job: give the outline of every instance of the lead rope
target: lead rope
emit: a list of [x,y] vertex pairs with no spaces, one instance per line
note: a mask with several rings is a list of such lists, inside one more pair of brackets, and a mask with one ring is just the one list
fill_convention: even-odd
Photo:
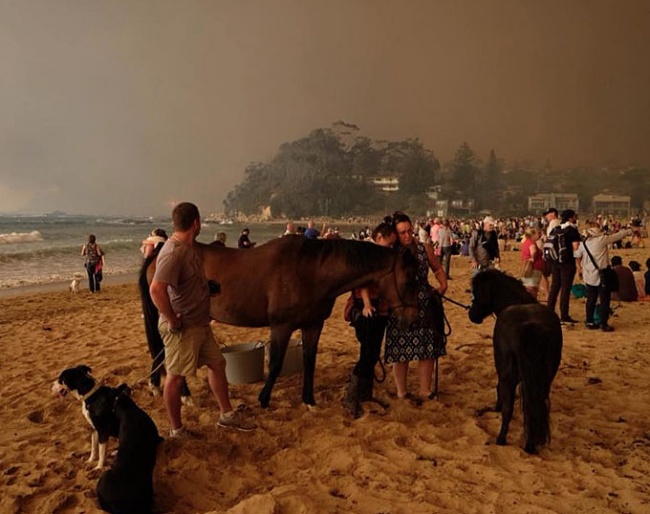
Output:
[[[145,380],[149,378],[156,372],[164,365],[164,358],[159,365],[146,375],[145,375],[134,382],[130,388],[133,388],[140,383]],[[154,361],[158,358],[164,353],[165,349],[164,348],[154,357]]]

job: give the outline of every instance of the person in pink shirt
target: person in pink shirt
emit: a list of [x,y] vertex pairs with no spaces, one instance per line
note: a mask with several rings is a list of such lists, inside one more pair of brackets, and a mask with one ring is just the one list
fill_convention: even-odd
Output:
[[438,244],[438,232],[441,226],[441,221],[439,217],[435,217],[431,226],[430,231],[430,240],[434,247],[436,255],[440,256],[441,252],[441,248]]
[[521,247],[521,259],[523,269],[526,269],[526,263],[530,263],[529,269],[530,273],[526,273],[520,278],[523,284],[533,297],[537,299],[540,282],[545,265],[542,255],[537,243],[541,235],[539,230],[533,227],[529,227],[524,231],[526,238]]

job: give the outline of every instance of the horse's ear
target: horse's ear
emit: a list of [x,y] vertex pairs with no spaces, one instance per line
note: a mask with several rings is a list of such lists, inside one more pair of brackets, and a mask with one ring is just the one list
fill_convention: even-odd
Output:
[[86,374],[89,374],[92,370],[89,366],[85,365],[81,365],[77,367],[80,371]]

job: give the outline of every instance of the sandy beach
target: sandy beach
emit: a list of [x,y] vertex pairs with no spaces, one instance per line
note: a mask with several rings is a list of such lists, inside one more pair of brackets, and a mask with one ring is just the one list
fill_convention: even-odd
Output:
[[[190,382],[197,406],[183,409],[186,424],[197,436],[187,440],[167,440],[160,446],[154,479],[156,512],[181,514],[223,512],[242,514],[325,513],[650,513],[650,302],[625,303],[616,308],[612,333],[588,332],[581,324],[564,330],[564,356],[551,393],[552,442],[537,455],[527,455],[521,448],[522,420],[518,409],[512,422],[508,447],[494,444],[501,417],[492,411],[478,418],[475,411],[494,402],[496,381],[491,342],[494,320],[488,319],[481,325],[471,325],[464,310],[447,302],[445,308],[452,327],[447,356],[441,359],[440,398],[419,406],[395,399],[392,379],[376,386],[377,394],[391,403],[389,409],[366,403],[366,414],[355,422],[339,404],[359,349],[352,329],[341,319],[345,297],[340,297],[320,341],[315,382],[317,408],[309,409],[300,403],[301,375],[279,378],[268,410],[261,409],[256,402],[262,383],[231,385],[233,403],[247,405],[259,425],[257,432],[243,433],[215,427],[218,413],[203,371]],[[76,399],[51,397],[49,386],[63,369],[80,364],[90,365],[95,376],[110,385],[134,384],[133,399],[152,416],[163,436],[169,424],[160,398],[150,395],[145,378],[150,367],[136,283],[107,285],[99,295],[57,290],[0,298],[0,338],[2,361],[0,459],[0,514],[99,513],[95,490],[99,474],[87,464],[90,430]],[[462,303],[469,303],[469,259],[454,256],[448,296]],[[227,345],[268,339],[268,329],[249,329],[217,325],[214,332]],[[515,273],[519,268],[519,252],[507,252],[502,267]],[[645,263],[648,250],[621,250],[613,253]],[[571,315],[584,322],[584,299],[571,299]],[[414,368],[409,377],[412,391],[416,387]]]

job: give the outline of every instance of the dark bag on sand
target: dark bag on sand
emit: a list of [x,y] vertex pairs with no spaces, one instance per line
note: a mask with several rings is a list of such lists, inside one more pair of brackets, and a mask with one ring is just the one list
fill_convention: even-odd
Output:
[[608,266],[599,270],[600,282],[600,287],[610,292],[618,292],[619,288],[619,284],[618,277],[615,270],[610,266]]

